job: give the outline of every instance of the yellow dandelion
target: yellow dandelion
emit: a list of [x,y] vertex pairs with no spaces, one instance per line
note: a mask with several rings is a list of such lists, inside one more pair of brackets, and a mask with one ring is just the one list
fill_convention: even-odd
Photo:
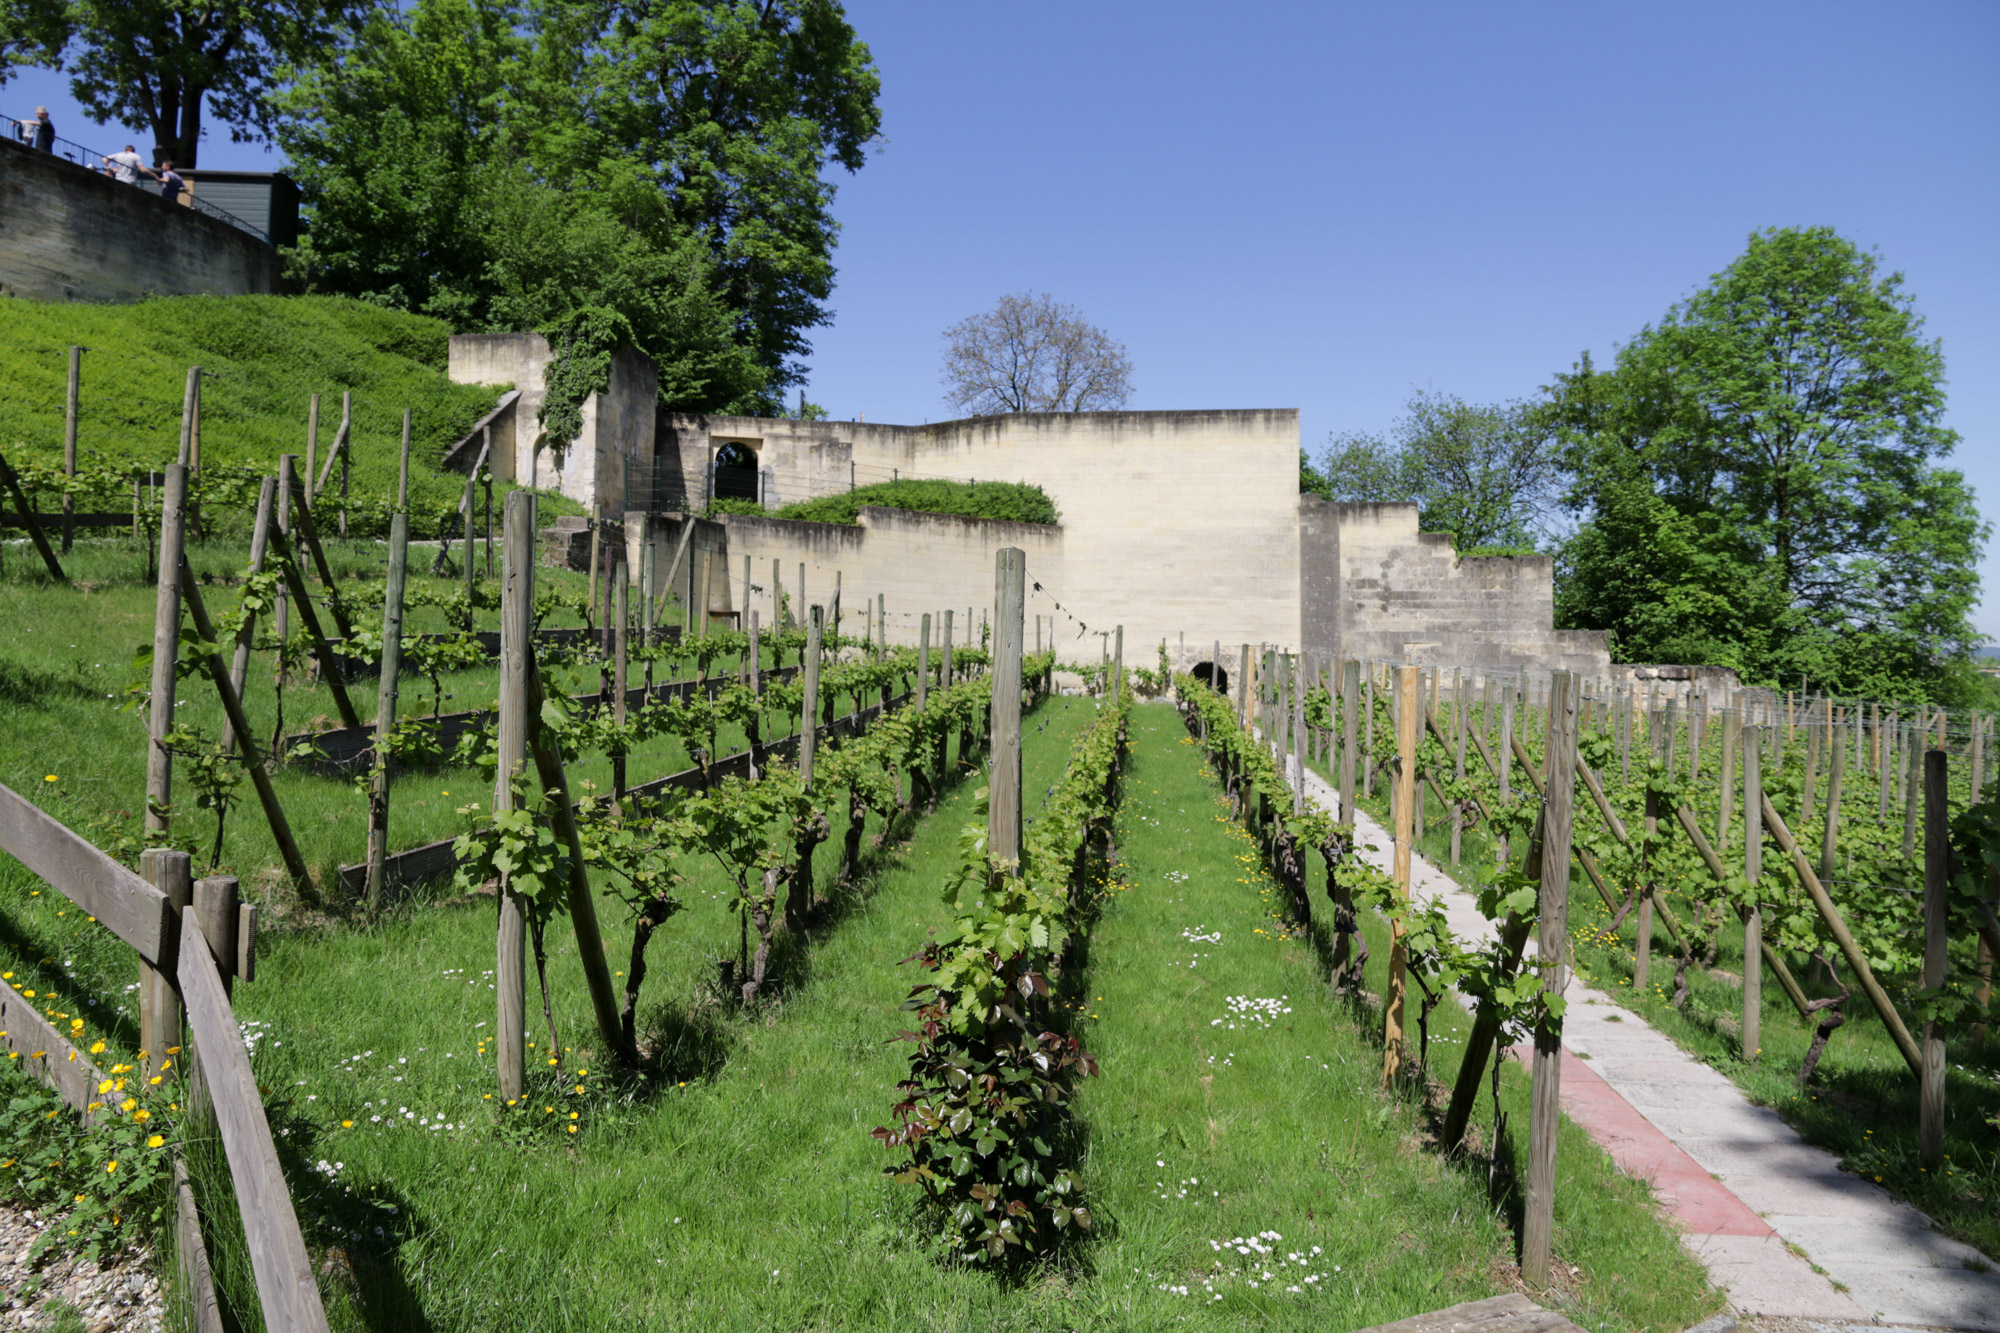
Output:
[[146,1147],[156,1149],[162,1146],[165,1142],[164,1136],[159,1134],[153,1134],[146,1140]]

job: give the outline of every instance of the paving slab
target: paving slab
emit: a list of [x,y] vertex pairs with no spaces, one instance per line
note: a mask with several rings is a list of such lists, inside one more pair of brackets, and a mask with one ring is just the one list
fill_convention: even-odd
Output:
[[[1562,1077],[1562,1107],[1627,1173],[1650,1182],[1661,1205],[1685,1230],[1682,1241],[1741,1315],[1821,1321],[1825,1333],[1880,1331],[1883,1323],[2000,1333],[2000,1263],[1937,1232],[1930,1219],[1873,1184],[1843,1172],[1833,1154],[1806,1144],[1773,1110],[1752,1105],[1726,1076],[1688,1055],[1606,991],[1572,982]],[[1473,906],[1473,896],[1419,855],[1412,862],[1413,890],[1443,900],[1448,921],[1468,944],[1489,941],[1498,929]],[[1356,822],[1366,861],[1389,868],[1391,836],[1364,813]],[[1330,783],[1292,766],[1311,800],[1337,811],[1338,797]]]

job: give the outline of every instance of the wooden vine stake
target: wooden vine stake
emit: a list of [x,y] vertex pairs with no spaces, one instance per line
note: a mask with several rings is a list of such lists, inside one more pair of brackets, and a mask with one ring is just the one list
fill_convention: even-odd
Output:
[[188,472],[184,463],[168,466],[163,493],[149,705],[149,732],[145,826],[149,834],[165,834],[169,829],[171,793],[171,754],[163,742],[173,727],[177,677],[176,666],[182,608],[180,571],[184,556]]
[[389,563],[384,603],[384,621],[373,771],[370,779],[366,899],[370,911],[380,909],[385,888],[390,790],[388,743],[396,723],[400,653],[407,568],[408,515],[399,511],[392,515],[389,542]]
[[992,857],[1013,863],[1012,875],[1019,876],[1023,825],[1021,737],[1021,681],[1024,628],[1025,551],[1009,547],[996,552],[990,731],[991,771],[989,798],[988,847]]
[[1741,909],[1744,932],[1740,1048],[1745,1063],[1756,1063],[1761,1053],[1761,1000],[1763,923],[1756,891],[1760,882],[1763,836],[1761,813],[1761,732],[1754,727],[1743,732],[1743,776],[1745,795],[1745,876],[1752,892],[1752,900]]
[[[275,478],[267,477],[262,480],[250,549],[250,572],[254,576],[263,572],[268,551],[276,484]],[[232,688],[240,701],[246,688],[249,657],[254,646],[256,615],[254,609],[245,608],[234,647],[229,676]],[[226,750],[235,747],[234,728],[226,725],[221,746]]]
[[[1936,748],[1924,753],[1924,954],[1922,980],[1926,991],[1940,992],[1946,983],[1951,848],[1949,823],[1947,753]],[[1942,1026],[1928,1018],[1923,1027],[1920,1082],[1920,1158],[1927,1171],[1940,1171],[1944,1158],[1946,1055]]]
[[[506,497],[503,519],[498,752],[493,808],[496,816],[514,810],[514,777],[524,768],[527,754],[527,704],[532,661],[534,525],[533,493],[517,490]],[[496,1056],[499,1091],[511,1103],[525,1093],[525,1001],[527,920],[525,906],[508,873],[501,874],[496,969]]]
[[1534,1034],[1529,1140],[1521,1271],[1524,1282],[1542,1289],[1550,1284],[1557,1138],[1560,1120],[1560,1069],[1562,1022],[1559,1002],[1567,987],[1569,943],[1567,917],[1577,740],[1574,672],[1552,672],[1548,702],[1547,782],[1544,805],[1539,907],[1538,958],[1544,993],[1554,1009],[1546,1008]]
[[[1394,791],[1394,848],[1392,866],[1393,890],[1401,904],[1409,902],[1419,709],[1417,703],[1418,667],[1404,664],[1398,673],[1396,728],[1398,752]],[[1405,995],[1407,962],[1406,925],[1399,914],[1392,919],[1392,938],[1385,1010],[1385,1053],[1382,1086],[1393,1087],[1400,1077],[1403,1059]]]

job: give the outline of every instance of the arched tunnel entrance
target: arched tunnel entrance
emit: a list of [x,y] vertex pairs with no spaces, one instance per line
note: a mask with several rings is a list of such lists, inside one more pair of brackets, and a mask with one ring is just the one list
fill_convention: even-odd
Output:
[[713,493],[715,498],[761,501],[758,455],[754,449],[739,442],[728,442],[719,449],[714,459]]
[[1195,678],[1208,684],[1225,698],[1229,695],[1229,677],[1226,669],[1218,668],[1213,662],[1203,661],[1195,665],[1191,673]]

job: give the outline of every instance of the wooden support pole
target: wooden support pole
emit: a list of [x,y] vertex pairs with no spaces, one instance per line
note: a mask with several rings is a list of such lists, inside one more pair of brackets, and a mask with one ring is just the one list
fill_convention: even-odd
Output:
[[931,613],[926,612],[921,615],[919,630],[919,653],[918,670],[915,689],[915,706],[920,713],[927,707],[929,680],[931,633]]
[[[1396,725],[1398,752],[1394,791],[1394,844],[1392,864],[1393,891],[1402,904],[1408,903],[1411,873],[1416,756],[1418,737],[1418,668],[1412,664],[1399,667]],[[1385,1050],[1382,1087],[1392,1088],[1400,1078],[1404,1055],[1405,995],[1407,963],[1406,924],[1399,914],[1392,918],[1392,937],[1385,1009]]]
[[991,776],[988,807],[988,849],[994,857],[1014,863],[1014,875],[1019,876],[1023,823],[1021,748],[1021,680],[1025,594],[1025,551],[1010,546],[996,551],[992,687],[990,715]]
[[1761,975],[1763,923],[1757,891],[1761,878],[1763,833],[1761,815],[1761,732],[1754,728],[1744,733],[1743,750],[1745,805],[1745,878],[1751,889],[1751,901],[1740,910],[1744,933],[1740,1041],[1741,1056],[1746,1063],[1756,1063],[1761,1053]]
[[942,628],[941,665],[940,688],[947,688],[953,683],[953,647],[954,609],[946,608],[943,612]]
[[[1543,995],[1559,1000],[1566,991],[1569,971],[1568,900],[1576,758],[1575,675],[1569,671],[1553,672],[1547,710],[1547,778],[1539,902],[1538,957]],[[1557,1141],[1560,1119],[1561,1015],[1545,1012],[1535,1029],[1521,1272],[1524,1282],[1539,1289],[1550,1285]]]
[[[206,666],[233,731],[243,762],[288,872],[296,888],[308,894],[312,886],[309,871],[292,834],[239,699],[231,685],[228,670],[218,650],[206,653]],[[206,612],[193,572],[184,559],[179,563],[182,591],[197,633],[204,642],[215,643],[215,629]]]
[[[183,1068],[186,1062],[178,1055],[167,1054],[170,1047],[182,1046],[183,1016],[178,984],[175,979],[177,957],[162,956],[157,966],[140,962],[140,1046],[145,1074],[150,1077],[160,1074],[164,1065],[171,1061],[174,1068]],[[166,897],[177,915],[192,902],[191,857],[185,852],[154,846],[140,852],[138,874]],[[174,921],[174,937],[178,936],[178,921]]]
[[[534,586],[534,497],[531,491],[514,491],[506,497],[503,515],[500,675],[497,727],[498,757],[493,805],[496,815],[515,810],[514,777],[526,766],[529,684],[533,662]],[[501,874],[496,969],[496,1069],[501,1096],[512,1104],[524,1094],[527,909],[509,874]]]
[[[816,604],[809,608],[807,642],[802,670],[803,686],[799,740],[799,769],[803,786],[808,793],[813,789],[823,631],[823,610]],[[946,651],[948,664],[950,615],[947,611],[946,630]],[[808,897],[812,891],[812,886],[803,887]]]
[[1837,861],[1837,845],[1847,754],[1844,734],[1836,723],[1833,729],[1831,740],[1830,768],[1825,801],[1825,811],[1819,871],[1823,882],[1834,878]]
[[[251,541],[249,570],[252,577],[263,573],[268,552],[276,485],[275,478],[267,477],[262,479]],[[245,607],[233,650],[229,677],[232,688],[241,701],[246,687],[248,662],[255,643],[256,611]],[[222,742],[224,750],[235,748],[234,724],[225,726]]]
[[[338,585],[319,539],[310,503],[298,503],[293,506],[298,533],[311,557],[326,594],[327,605],[342,639],[351,639],[355,633],[340,595]],[[281,456],[281,492],[287,472],[284,466],[286,456]],[[281,495],[281,502],[297,498],[296,493],[289,496]]]
[[383,642],[375,735],[374,767],[370,782],[367,857],[366,901],[370,910],[379,910],[384,896],[388,847],[391,777],[387,760],[388,742],[396,724],[400,655],[407,568],[408,515],[399,511],[391,515],[388,574],[385,592]]
[[[615,586],[615,613],[613,628],[614,721],[621,730],[627,722],[628,656],[627,628],[629,584],[622,561],[614,560],[610,566]],[[612,756],[614,798],[621,803],[625,799],[627,779],[627,757],[622,751]],[[622,1035],[622,1019],[618,1028]]]
[[570,860],[565,893],[568,911],[600,1039],[627,1066],[637,1063],[636,1049],[625,1035],[592,895],[579,827],[558,747],[542,743],[543,731],[532,722],[542,715],[543,689],[532,651],[528,655],[528,741],[547,802],[552,831],[565,842]]
[[61,583],[68,583],[67,577],[11,465],[4,458],[0,458],[0,482],[4,482],[20,513],[23,525],[51,577]]
[[1922,1079],[1922,1058],[1918,1047],[1841,916],[1767,794],[1760,800],[1766,828],[1792,863],[1793,869],[1881,1020],[1914,1075]]
[[186,376],[177,463],[192,468],[194,459],[194,437],[201,371],[200,366],[190,366]]
[[1902,844],[1902,856],[1906,860],[1913,858],[1916,852],[1920,821],[1919,817],[1921,794],[1924,779],[1925,727],[1919,718],[1906,728],[1907,768],[1904,777],[1904,826]]
[[1719,771],[1719,800],[1715,847],[1720,854],[1727,854],[1730,827],[1735,799],[1735,789],[1737,778],[1737,753],[1742,732],[1740,705],[1727,708],[1724,716]]
[[396,509],[407,513],[408,501],[412,432],[412,409],[405,408],[402,413]]
[[1250,645],[1246,642],[1242,645],[1238,679],[1238,716],[1239,725],[1247,729],[1249,724],[1249,706],[1252,693],[1251,652]]
[[474,562],[474,526],[477,500],[476,473],[467,477],[461,503],[462,567],[465,601],[466,630],[471,631],[476,623],[476,612],[474,601],[476,568]]
[[1123,645],[1123,627],[1120,623],[1114,629],[1114,647],[1112,661],[1112,688],[1109,694],[1114,703],[1120,699],[1124,685],[1122,649]]
[[[1947,981],[1949,903],[1952,854],[1950,842],[1947,753],[1934,748],[1923,755],[1925,815],[1923,987],[1928,991],[1941,992]],[[1929,1019],[1924,1022],[1920,1074],[1920,1161],[1931,1172],[1941,1171],[1944,1159],[1946,1052],[1942,1025]]]
[[292,553],[288,550],[280,552],[281,568],[293,602],[307,631],[320,664],[322,677],[329,686],[344,726],[358,730],[362,726],[341,677],[339,662],[323,632]]
[[[71,345],[68,349],[65,416],[64,459],[65,476],[70,485],[74,484],[77,470],[78,424],[80,396],[80,374],[82,346]],[[72,551],[74,530],[74,496],[66,486],[63,501],[64,526],[62,548],[64,555]]]
[[172,756],[163,741],[174,728],[179,632],[181,617],[181,568],[183,564],[188,473],[183,463],[168,466],[163,494],[149,706],[149,735],[145,827],[150,834],[167,834],[170,822]]
[[[600,503],[594,501],[590,507],[589,518],[590,543],[589,548],[587,614],[595,615],[598,602],[599,576],[602,544]],[[609,645],[607,636],[601,639],[600,649],[608,654]]]

